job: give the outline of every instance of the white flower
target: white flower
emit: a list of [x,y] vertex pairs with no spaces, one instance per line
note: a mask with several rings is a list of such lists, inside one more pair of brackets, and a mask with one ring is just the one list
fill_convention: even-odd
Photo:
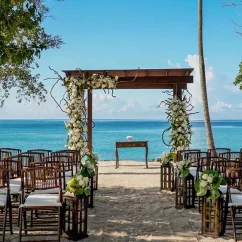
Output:
[[210,183],[214,182],[213,181],[213,176],[208,176],[207,181]]
[[208,183],[207,181],[202,180],[200,183],[201,187],[206,187]]
[[78,175],[76,178],[77,181],[79,181],[83,179],[83,176],[82,175]]
[[87,184],[89,182],[89,178],[87,177],[83,177],[83,181]]
[[208,175],[207,174],[203,174],[202,177],[202,179],[207,180],[208,179]]
[[98,155],[93,153],[93,158],[94,158],[97,163],[99,159],[99,156]]
[[85,185],[85,183],[83,179],[81,180],[79,180],[79,186],[81,186]]

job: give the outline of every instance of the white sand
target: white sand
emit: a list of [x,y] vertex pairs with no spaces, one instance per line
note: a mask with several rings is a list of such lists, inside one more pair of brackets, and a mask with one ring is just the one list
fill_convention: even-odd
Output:
[[[169,241],[203,241],[233,241],[231,225],[228,228],[228,232],[225,237],[216,239],[209,238],[205,238],[199,235],[201,223],[201,214],[198,213],[198,209],[185,209],[179,210],[175,209],[174,198],[176,194],[169,192],[159,192],[160,176],[160,168],[158,163],[153,162],[149,163],[149,169],[145,169],[145,162],[124,161],[120,161],[120,166],[117,170],[113,161],[100,162],[99,169],[99,190],[95,191],[94,204],[95,208],[88,210],[88,238],[80,241],[89,242],[107,242],[111,241],[118,242],[132,242],[136,241],[140,242],[153,241],[158,242]],[[17,232],[15,235],[11,236],[8,241],[17,241]],[[62,242],[67,242],[68,240],[62,238]]]
[[186,209],[176,210],[174,200],[175,194],[170,192],[159,192],[160,176],[160,168],[158,163],[153,162],[149,163],[149,169],[145,169],[145,162],[124,161],[120,161],[120,167],[115,170],[115,163],[111,161],[107,162],[100,162],[99,169],[99,190],[95,192],[95,208],[89,210],[89,219],[88,223],[89,233],[89,237],[83,241],[88,242],[105,241],[126,242],[137,241],[141,242],[150,241],[227,241],[233,241],[232,236],[232,230],[230,229],[229,234],[224,238],[215,239],[209,238],[205,238],[199,235],[201,220],[201,214],[198,213],[198,209]]

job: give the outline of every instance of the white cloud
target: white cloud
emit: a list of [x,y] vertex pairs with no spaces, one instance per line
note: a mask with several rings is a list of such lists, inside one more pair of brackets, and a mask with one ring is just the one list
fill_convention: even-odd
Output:
[[167,62],[169,66],[171,66],[177,68],[181,68],[183,67],[179,64],[181,63],[175,63],[177,64],[172,63],[169,59]]
[[[188,65],[189,67],[194,68],[193,74],[194,80],[193,79],[194,83],[187,86],[190,92],[192,95],[192,103],[193,105],[200,104],[202,103],[201,92],[200,81],[199,62],[199,56],[197,55],[190,55],[189,53],[185,59],[185,61]],[[206,74],[206,79],[208,83],[214,78],[214,70],[213,66],[208,65],[207,60],[206,58],[205,62]],[[208,84],[207,89],[208,90],[212,90],[212,89]]]
[[215,104],[210,106],[211,113],[212,112],[218,112],[231,111],[232,107],[232,105],[224,102],[222,101],[217,101]]
[[238,86],[230,85],[224,85],[224,88],[231,91],[232,92],[236,92],[240,91],[239,87]]

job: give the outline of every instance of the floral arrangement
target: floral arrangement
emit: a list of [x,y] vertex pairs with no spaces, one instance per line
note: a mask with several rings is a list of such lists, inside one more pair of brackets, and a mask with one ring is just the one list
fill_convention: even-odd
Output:
[[91,177],[95,176],[95,168],[98,164],[98,155],[93,153],[88,152],[85,154],[87,159],[86,160],[86,161],[82,163],[81,161],[81,174],[84,176]]
[[[189,121],[189,115],[191,114],[187,113],[192,110],[193,106],[189,103],[190,101],[190,97],[188,98],[184,95],[181,99],[176,96],[168,98],[160,103],[164,103],[167,107],[166,109],[167,119],[170,124],[170,127],[165,130],[162,135],[163,141],[167,146],[171,146],[172,148],[175,152],[183,150],[189,147],[191,141],[190,141],[192,133],[191,128],[192,127]],[[169,131],[171,129],[171,133],[169,137],[169,142],[170,143],[166,144],[163,137],[165,132]]]
[[172,143],[172,145],[173,149],[177,151],[182,150],[190,146],[190,138],[192,134],[191,127],[189,120],[189,118],[186,111],[186,103],[175,96],[171,101],[170,105],[167,110],[171,117],[170,124],[171,122],[171,129],[170,142],[168,143]]
[[86,104],[85,89],[91,90],[96,88],[100,88],[105,89],[105,88],[113,90],[116,86],[117,81],[119,77],[114,77],[114,78],[106,76],[99,74],[94,74],[90,77],[86,77],[85,75],[76,77],[68,77],[64,78],[64,85],[67,91],[67,96],[65,105],[67,114],[69,117],[69,121],[65,123],[65,128],[69,130],[67,140],[66,148],[73,150],[79,150],[81,157],[85,156],[87,148],[87,109]]
[[176,163],[176,167],[177,175],[184,178],[189,175],[189,169],[191,165],[191,161],[189,160],[183,160],[181,161]]
[[220,185],[225,185],[227,184],[225,180],[219,176],[218,172],[216,171],[209,170],[202,172],[202,173],[200,177],[195,183],[195,189],[197,193],[197,196],[205,196],[209,199],[215,199],[219,197],[220,196],[220,192],[219,189]]
[[88,196],[89,194],[89,177],[85,176],[82,175],[81,172],[78,172],[78,173],[71,177],[71,179],[67,182],[66,191],[71,192],[69,193],[74,193],[75,196],[81,195],[85,195]]
[[132,136],[128,136],[125,138],[129,141],[130,141],[134,138]]
[[174,152],[168,153],[163,152],[160,160],[161,166],[163,166],[168,165],[171,161],[175,159],[176,154]]

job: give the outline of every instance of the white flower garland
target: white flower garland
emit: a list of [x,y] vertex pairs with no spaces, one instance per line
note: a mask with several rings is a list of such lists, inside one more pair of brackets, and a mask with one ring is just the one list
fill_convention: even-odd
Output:
[[175,97],[171,99],[170,105],[168,106],[167,111],[171,118],[170,120],[171,128],[170,143],[171,143],[174,150],[177,151],[182,150],[188,147],[189,147],[190,143],[191,143],[190,139],[192,134],[191,127],[189,120],[189,117],[187,113],[187,104],[186,99],[182,100],[181,100],[175,96]]
[[191,127],[189,120],[189,115],[187,112],[188,106],[191,106],[185,96],[184,96],[181,101],[176,95],[175,97],[166,99],[167,100],[163,101],[167,107],[167,111],[166,112],[168,116],[167,118],[170,123],[170,128],[164,131],[167,131],[171,129],[171,133],[169,141],[169,144],[175,152],[188,148],[191,142],[190,139],[192,134]]
[[88,151],[87,146],[87,108],[85,94],[85,89],[91,90],[96,88],[109,89],[115,89],[117,83],[118,77],[111,78],[100,74],[94,74],[89,78],[84,75],[80,77],[68,77],[64,79],[64,85],[67,90],[66,110],[69,117],[69,121],[65,123],[66,128],[69,130],[67,140],[66,148],[73,150],[78,150],[83,158]]

